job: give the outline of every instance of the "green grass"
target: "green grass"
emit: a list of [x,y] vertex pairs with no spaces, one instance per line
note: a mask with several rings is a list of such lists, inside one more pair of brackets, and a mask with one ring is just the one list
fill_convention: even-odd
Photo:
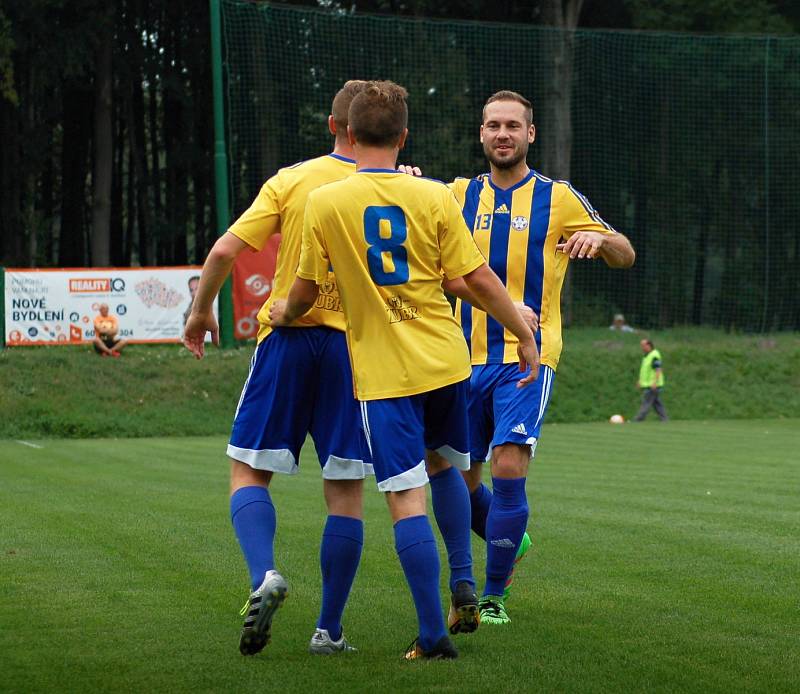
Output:
[[223,351],[211,348],[203,360],[197,361],[184,348],[177,346],[128,346],[120,359],[99,358],[90,347],[11,348],[0,353],[0,439],[37,436],[81,438],[94,437],[186,436],[228,433],[242,386],[247,374],[252,348]]
[[[311,448],[305,451],[300,476],[276,479],[272,487],[279,518],[277,560],[293,591],[274,623],[274,642],[257,658],[238,655],[239,608],[247,594],[246,572],[230,527],[227,508],[227,472],[223,437],[110,440],[34,440],[39,449],[11,441],[0,442],[0,572],[3,589],[0,601],[0,691],[262,691],[611,692],[791,692],[800,680],[798,592],[800,544],[800,472],[797,454],[799,421],[779,421],[708,421],[618,426],[598,424],[546,426],[528,482],[534,550],[519,569],[509,608],[513,623],[505,628],[483,626],[475,635],[456,637],[462,658],[453,663],[401,663],[399,656],[416,631],[413,611],[394,550],[385,503],[372,484],[367,485],[365,553],[345,617],[346,633],[362,652],[351,657],[315,659],[305,653],[319,607],[318,544],[325,516],[320,479]],[[483,575],[483,546],[475,540],[476,573]]]
[[[252,353],[252,346],[223,352],[212,348],[204,360],[197,362],[180,346],[130,346],[120,359],[100,359],[87,347],[13,348],[0,352],[0,438],[49,437],[122,437],[227,434]],[[677,329],[652,335],[664,357],[667,384],[662,397],[673,419],[707,419],[800,417],[800,335],[744,336],[700,329]],[[640,393],[635,388],[641,354],[638,344],[643,334],[618,335],[605,329],[576,329],[564,331],[565,346],[547,422],[602,422],[615,412],[631,417],[638,409]]]

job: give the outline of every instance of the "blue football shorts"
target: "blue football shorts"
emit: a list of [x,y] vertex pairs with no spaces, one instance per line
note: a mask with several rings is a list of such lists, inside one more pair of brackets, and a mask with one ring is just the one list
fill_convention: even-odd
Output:
[[402,491],[425,485],[428,481],[425,463],[425,449],[436,451],[455,467],[464,470],[469,468],[469,441],[467,412],[468,380],[431,391],[410,396],[360,402],[362,427],[367,448],[363,459],[372,462],[380,492]]
[[517,388],[517,382],[525,375],[520,372],[517,364],[490,364],[473,366],[470,382],[469,410],[470,454],[473,461],[485,461],[494,447],[506,443],[511,443],[530,446],[531,459],[534,454],[544,418],[550,399],[555,373],[551,366],[541,366],[537,380],[523,388]]
[[307,435],[311,434],[325,479],[361,479],[372,472],[371,465],[363,463],[359,405],[353,394],[352,374],[344,332],[326,327],[277,328],[256,347],[235,415],[227,455],[256,469],[292,474],[298,473],[299,454]]

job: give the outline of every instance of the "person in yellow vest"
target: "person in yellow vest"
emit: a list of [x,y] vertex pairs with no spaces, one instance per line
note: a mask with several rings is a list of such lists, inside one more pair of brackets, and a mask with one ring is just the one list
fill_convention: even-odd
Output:
[[668,417],[664,406],[660,398],[660,393],[664,383],[661,355],[659,350],[655,349],[652,340],[644,339],[640,341],[641,348],[645,355],[642,359],[637,387],[642,390],[642,403],[639,411],[633,421],[643,421],[652,407],[661,421],[667,421]]

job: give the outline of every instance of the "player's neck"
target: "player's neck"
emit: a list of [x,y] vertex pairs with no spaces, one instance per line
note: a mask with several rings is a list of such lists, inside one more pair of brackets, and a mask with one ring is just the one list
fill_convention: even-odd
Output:
[[362,145],[354,148],[357,171],[364,169],[396,169],[397,155],[398,157],[398,148],[371,147]]
[[530,172],[530,170],[525,160],[523,160],[513,167],[508,169],[500,169],[492,165],[490,170],[492,182],[498,187],[503,189],[507,189],[515,185],[524,179]]
[[342,142],[337,138],[334,143],[333,154],[352,160],[355,160],[355,154],[352,147],[345,138]]

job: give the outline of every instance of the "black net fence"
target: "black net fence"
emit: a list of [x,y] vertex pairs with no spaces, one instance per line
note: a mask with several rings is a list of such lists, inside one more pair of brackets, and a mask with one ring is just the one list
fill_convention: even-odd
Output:
[[631,324],[654,328],[693,324],[763,332],[800,328],[800,38],[715,36],[603,31],[564,31],[533,26],[415,20],[230,0],[223,0],[224,59],[231,198],[235,214],[247,207],[265,179],[281,167],[329,151],[331,143],[326,124],[333,95],[347,79],[392,79],[409,89],[409,140],[402,159],[422,167],[426,175],[448,181],[488,170],[478,138],[482,104],[499,89],[517,90],[534,102],[537,141],[530,150],[529,164],[547,177],[570,180],[610,224],[630,237],[637,251],[637,264],[628,272],[610,271],[602,263],[574,264],[563,298],[565,320],[574,325],[607,325],[613,313],[622,312]]

